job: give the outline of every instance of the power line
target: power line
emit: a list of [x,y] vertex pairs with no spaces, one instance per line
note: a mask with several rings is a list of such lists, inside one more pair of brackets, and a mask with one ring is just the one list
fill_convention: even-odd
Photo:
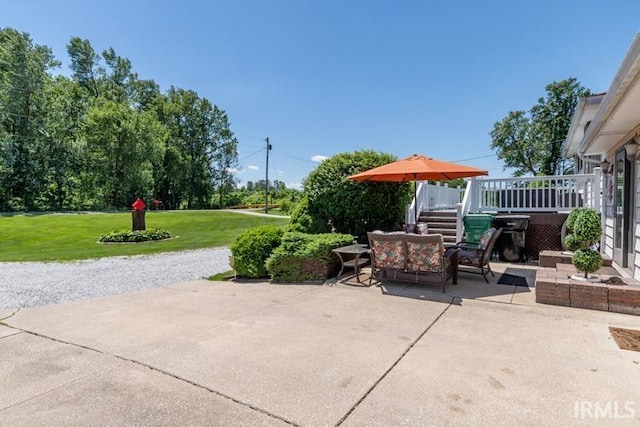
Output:
[[284,157],[308,163],[312,163],[315,164],[318,163],[311,160],[305,159],[304,159],[285,153],[282,152],[277,150],[273,150],[275,154],[278,154]]
[[266,149],[264,148],[260,148],[260,149],[250,154],[239,159],[238,158],[238,162],[239,162],[248,158]]
[[476,157],[459,160],[456,160],[450,162],[458,163],[467,161],[480,159],[492,157],[496,157],[497,156],[494,152],[494,154],[485,155]]
[[241,134],[234,133],[234,135],[239,137],[244,138],[253,139],[263,141],[264,139],[265,138],[253,136]]

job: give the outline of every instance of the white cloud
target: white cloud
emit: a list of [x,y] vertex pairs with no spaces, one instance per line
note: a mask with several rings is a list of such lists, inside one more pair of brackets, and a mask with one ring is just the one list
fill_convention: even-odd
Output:
[[280,170],[278,170],[275,172],[279,175],[281,175],[285,174],[285,172]]
[[320,163],[325,160],[329,158],[328,156],[319,155],[315,155],[310,159],[314,162]]
[[287,183],[286,186],[287,188],[291,188],[299,190],[302,190],[303,186],[302,187],[302,183],[296,182],[292,183]]
[[252,170],[258,170],[261,169],[257,166],[253,165],[249,165],[247,168],[247,169]]
[[226,169],[227,172],[231,174],[240,173],[240,170],[236,168],[232,167],[230,167]]

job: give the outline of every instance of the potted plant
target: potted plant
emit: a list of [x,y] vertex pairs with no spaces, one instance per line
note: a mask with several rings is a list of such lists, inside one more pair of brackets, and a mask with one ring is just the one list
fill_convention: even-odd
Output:
[[572,262],[580,272],[584,272],[584,276],[578,275],[572,276],[572,279],[598,281],[598,277],[588,275],[599,269],[602,265],[602,257],[598,250],[594,249],[602,234],[602,228],[600,216],[594,209],[574,209],[570,214],[567,220],[567,234],[565,241],[568,248],[574,252]]

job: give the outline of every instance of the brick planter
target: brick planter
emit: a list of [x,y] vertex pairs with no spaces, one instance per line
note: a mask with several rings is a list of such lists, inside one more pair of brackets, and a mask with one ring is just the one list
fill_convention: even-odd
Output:
[[[539,265],[542,267],[551,267],[555,268],[559,264],[572,264],[572,255],[566,253],[562,251],[544,250],[539,252]],[[603,259],[602,265],[609,267],[612,265],[612,260],[609,256],[605,254],[601,254]]]
[[[623,279],[623,284],[592,283],[574,280],[569,278],[573,273],[570,268],[542,268],[536,273],[535,290],[537,303],[614,312],[629,314],[640,315],[640,282],[633,279]],[[603,280],[609,277],[602,275]],[[565,267],[563,264],[557,267]]]
[[570,305],[573,307],[605,311],[609,311],[608,294],[608,289],[606,284],[598,283],[581,282],[570,280]]
[[609,307],[609,311],[629,314],[640,315],[640,286],[613,285],[609,285],[608,289]]

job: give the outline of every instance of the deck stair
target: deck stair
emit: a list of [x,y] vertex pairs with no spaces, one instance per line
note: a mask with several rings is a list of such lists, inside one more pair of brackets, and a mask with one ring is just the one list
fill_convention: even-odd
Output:
[[418,222],[423,223],[427,223],[428,227],[428,232],[434,234],[438,233],[443,235],[445,245],[451,245],[456,243],[456,225],[457,217],[456,219],[457,212],[454,210],[433,210],[431,211],[422,211],[419,216]]

